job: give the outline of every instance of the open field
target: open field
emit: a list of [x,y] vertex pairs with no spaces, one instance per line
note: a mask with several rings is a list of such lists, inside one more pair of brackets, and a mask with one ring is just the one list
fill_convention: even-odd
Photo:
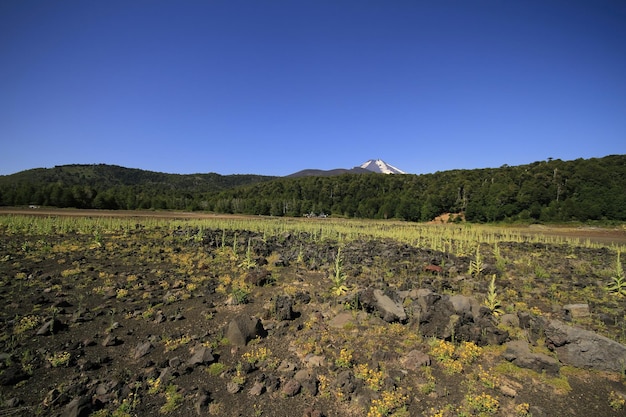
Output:
[[[621,416],[626,412],[626,289],[622,265],[626,244],[626,228],[504,227],[469,225],[430,225],[397,222],[221,216],[193,213],[0,209],[0,415],[127,416],[159,415],[290,416]],[[580,344],[586,346],[580,355],[575,350]]]
[[[200,212],[121,210],[88,210],[41,208],[33,209],[0,207],[0,215],[5,214],[48,217],[53,216],[100,218],[135,218],[140,219],[151,218],[155,219],[206,220],[228,219],[242,220],[244,225],[248,220],[255,224],[258,219],[281,221],[288,223],[295,220],[299,223],[305,219],[276,218],[272,217],[217,214],[211,214]],[[611,227],[572,226],[556,225],[549,226],[543,225],[531,225],[529,226],[506,226],[505,230],[514,235],[526,236],[530,240],[542,240],[543,236],[548,241],[562,242],[566,239],[577,244],[597,243],[607,245],[626,245],[626,225]],[[421,223],[394,222],[390,221],[381,222],[364,220],[340,220],[323,219],[324,222],[333,224],[349,222],[355,224],[380,224],[382,228],[388,229],[390,225],[395,225],[400,228],[415,229],[419,230],[424,227],[434,226]],[[494,229],[493,225],[480,226],[486,230]],[[313,224],[319,224],[319,219],[312,219]],[[500,227],[496,233],[503,231]]]

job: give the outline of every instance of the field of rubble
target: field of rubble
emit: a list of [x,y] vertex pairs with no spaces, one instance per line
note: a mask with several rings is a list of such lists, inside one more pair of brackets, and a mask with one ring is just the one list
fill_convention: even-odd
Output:
[[456,416],[622,416],[626,411],[626,281],[623,268],[626,229],[523,227],[516,229],[462,224],[438,225],[317,219],[244,218],[170,218],[166,216],[26,215],[0,214],[0,416],[192,416]]

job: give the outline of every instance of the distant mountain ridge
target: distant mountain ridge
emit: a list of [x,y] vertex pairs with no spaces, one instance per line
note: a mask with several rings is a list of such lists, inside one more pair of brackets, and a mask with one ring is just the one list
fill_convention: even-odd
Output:
[[0,176],[0,204],[5,206],[34,205],[62,207],[110,209],[177,209],[198,210],[206,208],[204,202],[207,195],[211,195],[229,189],[276,179],[280,177],[242,174],[243,175],[222,175],[214,173],[182,174],[171,174],[105,164],[72,164],[56,166],[51,168],[36,168],[9,175]]
[[345,174],[368,174],[372,173],[387,174],[405,174],[407,173],[380,159],[371,159],[358,166],[356,166],[350,169],[340,168],[330,170],[312,169],[305,169],[286,176],[288,178],[294,178],[310,176],[333,176]]
[[27,183],[35,185],[40,184],[61,184],[67,186],[92,186],[96,187],[109,186],[129,186],[158,185],[167,189],[206,191],[217,191],[234,187],[275,179],[280,177],[248,174],[222,175],[215,173],[177,174],[158,172],[107,164],[70,164],[66,165],[59,165],[52,168],[35,168],[8,175],[0,176],[0,184],[12,184]]
[[307,169],[299,171],[288,175],[284,177],[289,178],[295,178],[311,176],[323,176],[321,177],[335,176],[345,174],[370,174],[374,172],[360,167],[355,167],[351,169],[338,168],[330,170],[312,169]]

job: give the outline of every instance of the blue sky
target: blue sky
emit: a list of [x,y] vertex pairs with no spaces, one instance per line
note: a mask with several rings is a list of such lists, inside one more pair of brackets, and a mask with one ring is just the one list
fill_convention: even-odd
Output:
[[549,158],[568,160],[626,153],[626,3],[622,0],[427,1],[309,0],[202,0],[47,1],[2,0],[0,10],[0,176],[32,168],[75,163],[104,163],[171,173],[246,173],[283,176],[305,168],[349,168],[377,157],[407,172],[419,174],[459,168],[479,168],[524,164]]

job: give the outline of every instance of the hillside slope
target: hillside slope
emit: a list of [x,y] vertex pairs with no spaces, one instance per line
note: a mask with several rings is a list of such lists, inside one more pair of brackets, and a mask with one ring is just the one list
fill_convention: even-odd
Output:
[[526,165],[467,170],[452,170],[423,175],[377,175],[365,170],[366,174],[318,175],[314,170],[301,177],[272,177],[253,175],[194,174],[190,175],[166,174],[107,165],[69,165],[47,169],[35,169],[0,178],[0,206],[40,205],[62,207],[113,209],[154,209],[201,210],[222,213],[285,216],[301,216],[309,213],[362,218],[394,218],[412,221],[429,221],[444,213],[464,213],[467,220],[475,222],[512,221],[534,222],[606,220],[626,221],[626,155],[612,155],[601,158],[539,161]]
[[124,209],[149,208],[174,209],[200,209],[199,199],[202,195],[240,186],[271,180],[278,177],[254,175],[221,175],[214,173],[203,173],[185,175],[164,173],[104,164],[95,164],[87,165],[75,164],[28,170],[5,176],[0,176],[0,204],[17,206],[31,204],[62,207]]
[[285,178],[224,191],[212,196],[207,202],[207,209],[219,212],[252,214],[299,216],[312,212],[359,218],[395,218],[413,221],[428,221],[443,213],[464,213],[467,221],[488,222],[507,220],[548,221],[626,220],[626,155],[614,155],[601,158],[579,159],[572,161],[552,160],[517,166],[468,170],[453,170],[423,175],[350,175]]

